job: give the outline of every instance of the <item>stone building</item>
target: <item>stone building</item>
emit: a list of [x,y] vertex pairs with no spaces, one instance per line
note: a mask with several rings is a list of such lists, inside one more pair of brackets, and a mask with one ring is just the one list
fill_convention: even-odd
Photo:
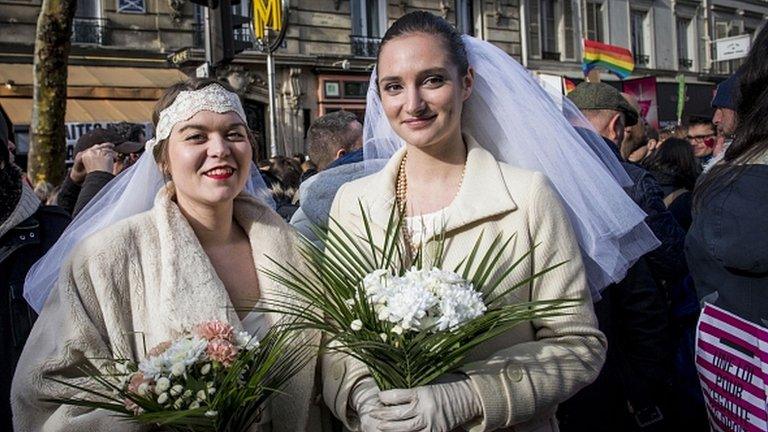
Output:
[[[708,114],[708,105],[714,90],[714,85],[736,69],[742,60],[716,62],[713,40],[746,33],[754,36],[768,18],[768,1],[757,0],[522,0],[520,8],[525,25],[522,60],[530,69],[578,79],[583,77],[581,70],[582,48],[580,36],[630,49],[635,57],[635,69],[633,76],[656,76],[660,119],[674,120],[677,95],[676,75],[684,74],[687,85],[687,102],[699,114]],[[605,80],[610,81],[617,78],[604,74]]]
[[[292,0],[286,39],[275,55],[279,151],[285,154],[303,152],[305,132],[313,119],[332,110],[346,109],[363,116],[368,82],[379,40],[390,23],[405,13],[417,9],[427,10],[445,17],[463,31],[492,41],[514,56],[521,56],[519,9],[517,1],[453,0],[322,0],[300,1]],[[203,12],[199,6],[182,0],[79,0],[72,38],[73,44],[70,58],[67,118],[70,142],[87,129],[118,121],[150,123],[152,106],[164,87],[193,73],[204,60]],[[17,126],[20,153],[24,154],[28,148],[26,140],[32,105],[32,58],[36,21],[42,0],[0,1],[0,102]],[[265,54],[248,49],[237,56],[234,62],[215,71],[218,77],[227,81],[243,96],[249,123],[259,136],[260,157],[266,156],[268,98]],[[232,8],[242,15],[249,15],[250,4],[246,0]]]

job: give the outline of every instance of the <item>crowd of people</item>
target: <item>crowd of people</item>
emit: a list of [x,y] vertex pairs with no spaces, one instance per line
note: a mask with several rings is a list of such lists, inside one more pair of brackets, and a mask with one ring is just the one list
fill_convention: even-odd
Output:
[[[477,49],[442,20],[426,13],[411,13],[398,20],[383,39],[377,61],[376,101],[380,104],[380,119],[337,110],[315,120],[306,132],[306,154],[253,160],[252,136],[236,96],[224,83],[196,78],[168,89],[155,110],[155,137],[148,141],[142,126],[127,124],[90,131],[76,140],[73,163],[61,185],[33,184],[14,160],[13,129],[9,119],[0,120],[0,398],[0,429],[21,431],[118,429],[103,415],[39,400],[65,395],[65,389],[42,381],[43,376],[71,377],[78,362],[119,349],[137,354],[130,333],[143,332],[148,340],[162,340],[195,318],[219,318],[247,326],[254,316],[223,310],[214,301],[237,305],[282,289],[262,275],[258,266],[265,255],[294,262],[294,231],[323,247],[316,230],[330,228],[330,218],[349,228],[359,228],[358,206],[379,210],[373,217],[386,218],[393,205],[405,216],[405,241],[414,247],[434,240],[428,233],[442,223],[455,249],[446,258],[451,265],[468,252],[469,236],[516,232],[522,245],[540,242],[547,263],[569,260],[569,264],[536,282],[514,302],[550,298],[594,298],[564,317],[538,321],[503,341],[483,346],[452,383],[425,386],[390,404],[365,369],[351,358],[321,355],[288,390],[302,396],[271,408],[272,430],[448,430],[473,425],[479,430],[594,431],[707,431],[710,423],[695,364],[696,327],[703,302],[709,302],[760,326],[768,326],[768,229],[768,61],[768,28],[760,32],[742,69],[718,85],[712,104],[713,117],[691,117],[683,124],[657,131],[641,116],[638,100],[602,82],[584,82],[568,94],[565,105],[577,107],[582,124],[555,124],[563,143],[574,142],[572,160],[603,161],[604,190],[579,191],[582,197],[624,190],[613,211],[638,207],[645,218],[626,228],[633,236],[614,238],[627,263],[595,296],[593,273],[607,261],[583,245],[592,224],[579,225],[571,193],[557,179],[575,169],[562,165],[534,174],[527,163],[494,150],[479,132],[474,136],[461,123],[473,113],[469,100],[484,97],[482,68],[468,60]],[[57,285],[42,288],[45,306],[28,303],[29,271],[62,238],[74,252],[54,269]],[[379,165],[367,159],[368,144],[377,145],[379,120],[404,142]],[[119,217],[100,210],[120,201],[136,199],[126,191],[141,181],[154,203]],[[68,238],[66,231],[92,224],[90,217],[108,220],[107,229],[86,238]],[[243,196],[243,191],[264,184],[272,201],[266,203]],[[544,143],[530,143],[529,150],[539,161],[547,157]],[[129,174],[146,168],[161,184]],[[315,402],[314,391],[321,392],[326,408]],[[647,238],[655,246],[631,248]],[[206,98],[205,108],[194,108],[200,97]]]

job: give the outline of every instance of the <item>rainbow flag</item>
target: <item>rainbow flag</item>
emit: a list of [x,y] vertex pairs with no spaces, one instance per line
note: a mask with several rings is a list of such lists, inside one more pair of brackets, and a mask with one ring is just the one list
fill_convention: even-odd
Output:
[[627,78],[631,74],[634,69],[634,59],[632,53],[628,50],[621,47],[610,45],[595,41],[584,39],[584,46],[583,69],[585,76],[596,67],[603,67],[623,79]]
[[563,86],[565,94],[566,95],[568,94],[576,88],[576,84],[571,80],[567,78],[563,77]]

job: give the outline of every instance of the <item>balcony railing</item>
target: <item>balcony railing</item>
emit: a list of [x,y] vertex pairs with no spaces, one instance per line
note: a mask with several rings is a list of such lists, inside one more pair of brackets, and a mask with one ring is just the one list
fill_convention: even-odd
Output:
[[[193,47],[203,49],[205,48],[205,33],[206,29],[204,24],[200,23],[195,23],[192,25],[193,31]],[[234,29],[234,40],[244,42],[252,45],[254,42],[254,37],[249,28]]]
[[377,55],[379,46],[381,42],[381,38],[376,38],[364,36],[357,36],[353,35],[350,36],[352,53],[354,56],[375,58]]
[[106,45],[106,36],[107,20],[102,18],[74,18],[72,32],[72,43],[85,44]]
[[542,60],[547,60],[560,61],[560,52],[555,52],[543,51],[542,54]]
[[680,58],[679,61],[679,66],[686,69],[691,68],[693,65],[693,60],[685,58]]
[[637,54],[633,56],[635,57],[634,58],[636,65],[644,66],[649,64],[650,62],[650,55]]

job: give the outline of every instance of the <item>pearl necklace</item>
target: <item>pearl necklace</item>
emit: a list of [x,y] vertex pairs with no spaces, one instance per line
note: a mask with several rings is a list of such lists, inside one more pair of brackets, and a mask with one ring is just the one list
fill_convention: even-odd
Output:
[[[403,219],[401,229],[404,241],[407,246],[406,250],[409,261],[417,253],[419,248],[413,242],[412,234],[405,219],[407,214],[406,208],[407,200],[407,177],[405,168],[407,159],[407,153],[405,153],[400,163],[396,180],[396,188],[395,195],[397,207],[400,214]],[[462,185],[466,171],[466,159],[465,161],[458,187],[452,201],[457,197]]]

